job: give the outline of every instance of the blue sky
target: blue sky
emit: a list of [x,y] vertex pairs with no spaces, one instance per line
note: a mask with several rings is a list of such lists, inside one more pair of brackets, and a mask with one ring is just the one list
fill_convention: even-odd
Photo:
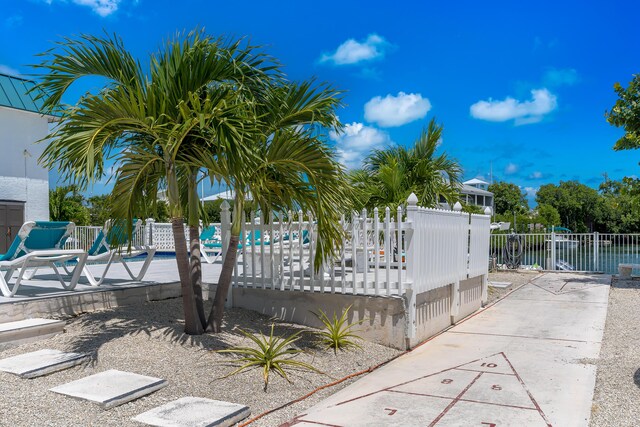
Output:
[[[575,179],[596,188],[605,172],[612,178],[639,175],[640,152],[615,152],[610,148],[622,132],[607,123],[603,114],[615,103],[614,82],[626,85],[634,73],[640,73],[640,35],[636,26],[640,5],[632,1],[476,2],[347,2],[237,2],[142,0],[3,0],[0,27],[0,72],[29,74],[37,54],[50,48],[63,37],[81,34],[118,33],[135,56],[143,60],[169,36],[201,25],[209,34],[250,38],[253,43],[267,46],[267,51],[281,60],[290,79],[304,79],[314,76],[346,91],[344,108],[338,114],[346,126],[344,135],[331,135],[346,165],[353,167],[369,150],[393,143],[410,145],[430,119],[435,116],[445,127],[441,148],[461,162],[467,179],[478,177],[487,179],[492,168],[493,178],[515,182],[532,195],[541,184]],[[74,103],[75,97],[92,86],[86,84],[76,86],[65,101]],[[92,191],[95,195],[106,191],[108,186],[99,184]],[[57,175],[52,172],[52,187],[57,184]]]

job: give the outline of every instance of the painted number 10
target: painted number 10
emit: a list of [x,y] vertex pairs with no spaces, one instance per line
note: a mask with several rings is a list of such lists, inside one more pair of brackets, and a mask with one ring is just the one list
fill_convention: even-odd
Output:
[[497,364],[493,363],[482,363],[481,366],[484,367],[493,368],[497,367]]

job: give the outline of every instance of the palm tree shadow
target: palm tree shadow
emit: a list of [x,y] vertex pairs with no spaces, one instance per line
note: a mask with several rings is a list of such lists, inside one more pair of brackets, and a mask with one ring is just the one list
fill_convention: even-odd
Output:
[[[67,344],[68,351],[90,354],[93,362],[97,362],[100,348],[110,342],[126,336],[146,335],[150,339],[159,339],[177,345],[212,351],[228,348],[245,338],[240,331],[241,329],[249,333],[269,335],[274,323],[274,336],[285,337],[302,330],[301,338],[295,342],[295,346],[305,351],[317,350],[318,342],[315,336],[304,327],[282,322],[254,311],[236,308],[226,309],[223,324],[223,332],[218,334],[188,335],[184,333],[184,318],[180,298],[175,299],[118,307],[108,310],[83,314],[75,320],[75,325],[81,332],[71,338]],[[205,312],[208,312],[209,301],[205,305]]]

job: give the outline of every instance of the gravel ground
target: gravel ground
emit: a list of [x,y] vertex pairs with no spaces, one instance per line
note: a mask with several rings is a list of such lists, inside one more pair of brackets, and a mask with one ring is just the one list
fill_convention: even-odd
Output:
[[640,279],[628,280],[618,280],[614,277],[610,291],[607,316],[600,356],[597,362],[597,377],[590,425],[596,427],[621,426],[638,426],[640,422],[640,353],[638,346],[640,339]]
[[501,298],[509,292],[530,281],[539,276],[541,273],[536,271],[516,270],[510,271],[501,271],[489,273],[489,282],[510,282],[513,284],[506,288],[500,288],[489,286],[488,289],[488,299],[487,304],[491,303]]
[[[310,333],[295,344],[306,352],[297,358],[314,366],[325,374],[302,371],[290,372],[291,383],[272,373],[267,392],[263,391],[262,372],[256,369],[223,379],[233,368],[229,363],[234,356],[212,352],[233,345],[250,345],[249,340],[243,337],[235,328],[268,333],[272,323],[270,319],[255,312],[239,309],[227,310],[224,333],[194,337],[184,335],[180,300],[174,299],[82,315],[69,320],[65,333],[44,341],[25,345],[0,352],[2,358],[46,348],[89,353],[93,358],[92,363],[32,380],[22,379],[0,371],[0,426],[140,426],[130,418],[152,408],[184,396],[195,396],[239,403],[249,406],[254,416],[302,396],[318,387],[348,375],[377,365],[399,354],[397,350],[367,342],[361,342],[363,349],[334,354],[319,347]],[[115,369],[167,379],[168,386],[148,396],[106,411],[91,403],[72,399],[47,391],[51,388],[107,369]],[[356,379],[351,379],[253,423],[252,426],[278,426]],[[274,334],[282,336],[299,330],[312,331],[308,328],[277,321]]]

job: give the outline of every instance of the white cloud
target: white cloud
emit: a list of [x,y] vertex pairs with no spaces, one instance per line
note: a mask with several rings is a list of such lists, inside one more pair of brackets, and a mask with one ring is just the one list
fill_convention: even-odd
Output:
[[539,179],[543,177],[543,176],[542,172],[538,171],[535,171],[529,175],[529,178],[532,179]]
[[431,105],[430,101],[419,94],[399,92],[397,96],[389,94],[383,98],[379,96],[373,98],[365,104],[365,120],[376,123],[382,127],[394,127],[403,125],[426,116],[427,112],[431,109]]
[[578,74],[576,70],[571,68],[565,69],[560,69],[550,68],[544,73],[543,80],[546,86],[570,86],[578,83],[580,79]]
[[323,54],[320,59],[320,62],[330,62],[336,65],[342,65],[355,64],[359,62],[372,60],[384,57],[386,51],[390,45],[384,38],[376,34],[370,34],[363,42],[359,42],[354,39],[349,39],[340,45],[333,54]]
[[103,17],[107,16],[117,11],[119,3],[122,1],[120,0],[73,0],[73,2],[79,5],[86,6],[90,7],[95,13]]
[[528,198],[534,198],[539,188],[535,187],[524,187],[524,190]]
[[4,26],[9,29],[16,28],[22,25],[23,21],[23,17],[20,15],[15,14],[8,17],[4,20]]
[[489,121],[502,122],[510,120],[514,120],[516,125],[520,125],[534,123],[541,121],[543,116],[551,112],[557,108],[557,97],[545,88],[541,89],[535,89],[531,91],[532,99],[527,101],[521,101],[508,97],[501,101],[490,99],[487,101],[480,101],[470,106],[470,113],[474,118]]
[[[102,17],[105,17],[117,11],[118,7],[122,0],[70,0],[75,4],[89,7],[94,12]],[[55,0],[42,0],[48,4],[52,4]],[[65,0],[56,0],[59,1],[67,1]]]
[[504,173],[507,175],[511,175],[516,173],[519,171],[519,167],[517,164],[513,163],[509,163],[505,168]]
[[0,73],[15,76],[19,76],[20,74],[18,70],[6,65],[2,64],[0,64]]
[[346,124],[341,134],[334,131],[329,132],[330,139],[336,142],[336,147],[341,162],[349,169],[356,168],[360,166],[362,160],[373,149],[377,149],[383,147],[391,142],[389,135],[385,132],[375,128],[367,126],[361,123],[354,122],[351,124]]

